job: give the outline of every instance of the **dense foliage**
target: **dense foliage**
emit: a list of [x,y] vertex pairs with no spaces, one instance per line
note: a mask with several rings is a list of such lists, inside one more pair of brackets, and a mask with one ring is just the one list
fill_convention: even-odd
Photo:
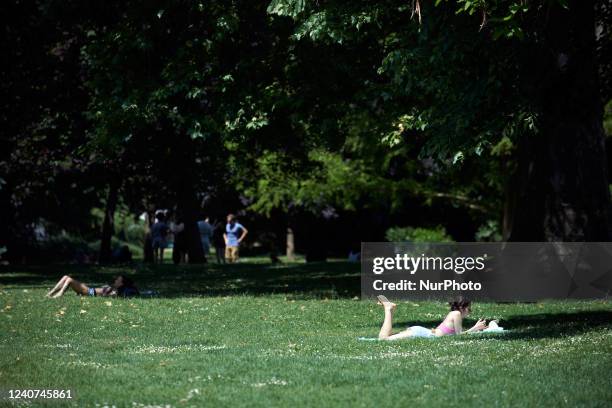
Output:
[[[280,231],[289,224],[309,241],[316,223],[332,219],[335,228],[353,231],[365,240],[383,239],[385,229],[394,225],[433,228],[442,224],[454,239],[582,240],[607,239],[609,195],[604,144],[602,101],[610,101],[610,7],[596,2],[559,1],[324,1],[290,0],[258,1],[123,1],[95,2],[31,0],[2,4],[4,62],[0,71],[2,99],[0,154],[1,247],[9,245],[16,258],[29,250],[39,225],[92,242],[102,236],[102,259],[109,253],[116,208],[124,208],[133,217],[156,208],[172,208],[187,222],[191,260],[202,259],[194,222],[203,211],[217,218],[230,211],[239,211]],[[95,222],[93,208],[102,208],[103,222]],[[354,230],[354,219],[367,226]]]

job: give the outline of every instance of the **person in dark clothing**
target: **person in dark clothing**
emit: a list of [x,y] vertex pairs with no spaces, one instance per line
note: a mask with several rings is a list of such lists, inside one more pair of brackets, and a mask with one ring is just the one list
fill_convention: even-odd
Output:
[[224,256],[225,248],[224,229],[224,225],[220,223],[215,223],[213,234],[213,244],[215,248],[215,251],[217,263],[225,263],[225,254]]
[[175,222],[170,225],[170,229],[174,236],[173,248],[172,257],[174,264],[184,263],[186,259],[186,247],[187,245],[185,231],[185,226],[184,221],[181,216],[177,216],[176,222]]

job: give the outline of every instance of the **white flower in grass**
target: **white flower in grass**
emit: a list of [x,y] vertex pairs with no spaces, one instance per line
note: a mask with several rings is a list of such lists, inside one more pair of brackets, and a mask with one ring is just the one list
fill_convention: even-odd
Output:
[[284,380],[277,379],[276,377],[272,377],[271,379],[263,382],[254,383],[250,384],[251,386],[255,388],[259,388],[267,386],[284,386],[288,385],[288,382]]
[[196,395],[199,395],[200,393],[199,389],[196,388],[196,389],[189,390],[188,394],[187,394],[186,398],[181,399],[180,402],[185,403]]
[[146,346],[140,346],[134,349],[133,353],[140,354],[155,354],[178,353],[187,352],[210,351],[221,350],[227,347],[224,345],[203,345],[189,345],[167,346],[156,346],[152,345]]
[[71,361],[73,362],[69,362],[65,365],[71,366],[90,367],[98,369],[105,369],[113,367],[111,366],[113,365],[89,361]]

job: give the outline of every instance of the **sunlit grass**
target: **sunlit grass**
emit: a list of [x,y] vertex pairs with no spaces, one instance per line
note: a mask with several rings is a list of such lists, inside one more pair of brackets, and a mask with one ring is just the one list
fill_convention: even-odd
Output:
[[[473,317],[497,317],[510,332],[503,335],[481,335],[385,342],[363,342],[356,338],[376,336],[382,316],[378,305],[354,299],[359,291],[358,265],[335,262],[315,265],[294,264],[271,267],[264,263],[229,266],[190,267],[86,268],[60,266],[4,269],[0,273],[0,388],[71,388],[75,395],[74,406],[144,407],[149,406],[195,407],[220,405],[255,406],[466,406],[608,406],[612,400],[612,307],[605,301],[575,302],[548,302],[536,304],[475,304]],[[159,297],[131,299],[86,298],[71,294],[56,300],[42,298],[51,281],[67,272],[88,282],[104,282],[115,272],[133,273],[141,286],[159,291]],[[429,327],[438,323],[447,310],[442,303],[400,302],[396,314],[397,329],[417,323]]]

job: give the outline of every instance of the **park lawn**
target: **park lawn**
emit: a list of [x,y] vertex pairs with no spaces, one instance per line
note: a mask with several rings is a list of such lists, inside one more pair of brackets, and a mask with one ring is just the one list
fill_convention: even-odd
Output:
[[[612,402],[612,305],[606,301],[573,301],[526,304],[474,304],[473,317],[499,318],[510,332],[503,335],[466,335],[436,339],[417,339],[394,342],[358,341],[358,336],[376,337],[383,314],[379,305],[359,300],[359,265],[340,262],[270,266],[260,262],[223,266],[109,268],[66,266],[0,268],[0,389],[73,389],[73,406],[159,407],[242,406],[535,406],[610,406]],[[159,290],[160,296],[152,298],[117,299],[80,297],[71,293],[59,299],[42,298],[52,282],[66,272],[89,283],[102,283],[118,272],[134,274],[141,287]],[[441,302],[399,302],[396,315],[397,329],[416,324],[429,327],[437,325],[447,311]],[[40,399],[31,406],[46,406]]]

